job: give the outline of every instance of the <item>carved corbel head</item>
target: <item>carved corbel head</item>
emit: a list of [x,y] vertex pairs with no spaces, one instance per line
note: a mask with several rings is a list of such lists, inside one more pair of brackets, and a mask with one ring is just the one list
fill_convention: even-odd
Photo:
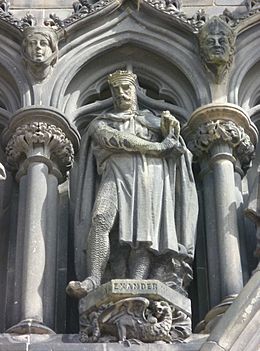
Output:
[[29,27],[24,30],[24,38],[22,44],[22,52],[26,67],[30,73],[36,81],[41,81],[45,79],[51,72],[54,65],[57,61],[58,55],[58,37],[55,31],[48,27]]
[[203,26],[199,33],[199,38],[200,52],[202,60],[207,70],[213,73],[216,83],[220,83],[224,77],[226,73],[232,64],[235,47],[234,48],[236,38],[234,33],[227,23],[226,23],[218,17],[214,16]]

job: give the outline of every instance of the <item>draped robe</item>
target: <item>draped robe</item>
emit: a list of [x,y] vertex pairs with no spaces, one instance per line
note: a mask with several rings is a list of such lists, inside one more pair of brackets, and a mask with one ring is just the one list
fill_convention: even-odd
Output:
[[[104,182],[112,181],[116,184],[117,192],[119,221],[118,234],[118,239],[121,244],[126,244],[136,248],[140,242],[145,243],[149,249],[158,256],[171,251],[173,257],[187,257],[192,258],[194,254],[196,234],[196,227],[198,211],[198,203],[196,189],[191,167],[192,157],[190,152],[185,146],[183,139],[179,137],[179,143],[185,150],[184,154],[176,156],[174,152],[166,156],[155,156],[148,153],[134,152],[116,149],[116,145],[109,147],[104,147],[103,134],[95,127],[100,123],[106,125],[115,130],[130,133],[150,142],[161,142],[163,138],[160,129],[160,119],[148,111],[143,111],[134,115],[123,113],[101,115],[94,119],[90,124],[82,140],[78,170],[77,193],[75,208],[75,253],[77,274],[79,279],[85,278],[84,268],[86,264],[84,252],[86,248],[87,237],[91,224],[92,212],[96,195]],[[103,195],[109,197],[108,193]]]

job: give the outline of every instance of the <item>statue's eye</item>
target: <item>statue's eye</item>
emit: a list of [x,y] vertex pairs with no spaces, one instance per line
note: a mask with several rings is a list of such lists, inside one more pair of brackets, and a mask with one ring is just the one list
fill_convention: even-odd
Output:
[[48,43],[44,40],[43,40],[40,42],[41,46],[48,46]]
[[219,41],[220,45],[221,43],[222,45],[227,43],[226,39],[224,38],[220,38]]
[[215,44],[215,40],[212,38],[211,38],[207,40],[207,44],[210,45],[214,45]]
[[122,87],[124,90],[128,90],[129,89],[129,85],[127,84],[123,84]]

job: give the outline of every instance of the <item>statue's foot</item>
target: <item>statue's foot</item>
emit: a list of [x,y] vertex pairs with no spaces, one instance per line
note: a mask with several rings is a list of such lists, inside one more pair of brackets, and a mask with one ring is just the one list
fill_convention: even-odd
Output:
[[95,283],[92,279],[88,278],[87,278],[83,281],[70,281],[66,288],[66,291],[69,296],[74,297],[79,299],[85,297],[88,293],[96,288],[96,284]]

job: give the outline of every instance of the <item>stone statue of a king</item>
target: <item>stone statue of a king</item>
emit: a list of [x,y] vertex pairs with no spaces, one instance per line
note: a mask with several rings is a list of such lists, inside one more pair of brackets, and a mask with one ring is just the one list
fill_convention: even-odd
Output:
[[76,258],[77,264],[81,266],[78,281],[71,281],[66,289],[69,294],[81,299],[104,282],[104,276],[111,252],[110,234],[115,228],[118,247],[118,253],[127,246],[129,254],[126,259],[125,279],[161,279],[160,270],[168,258],[184,263],[191,263],[194,253],[198,204],[196,190],[191,165],[191,156],[180,134],[180,123],[167,111],[162,112],[160,118],[147,110],[139,110],[137,99],[138,84],[136,75],[127,71],[117,71],[108,77],[114,104],[114,112],[98,116],[89,125],[82,141],[77,184],[78,188],[75,214]]

